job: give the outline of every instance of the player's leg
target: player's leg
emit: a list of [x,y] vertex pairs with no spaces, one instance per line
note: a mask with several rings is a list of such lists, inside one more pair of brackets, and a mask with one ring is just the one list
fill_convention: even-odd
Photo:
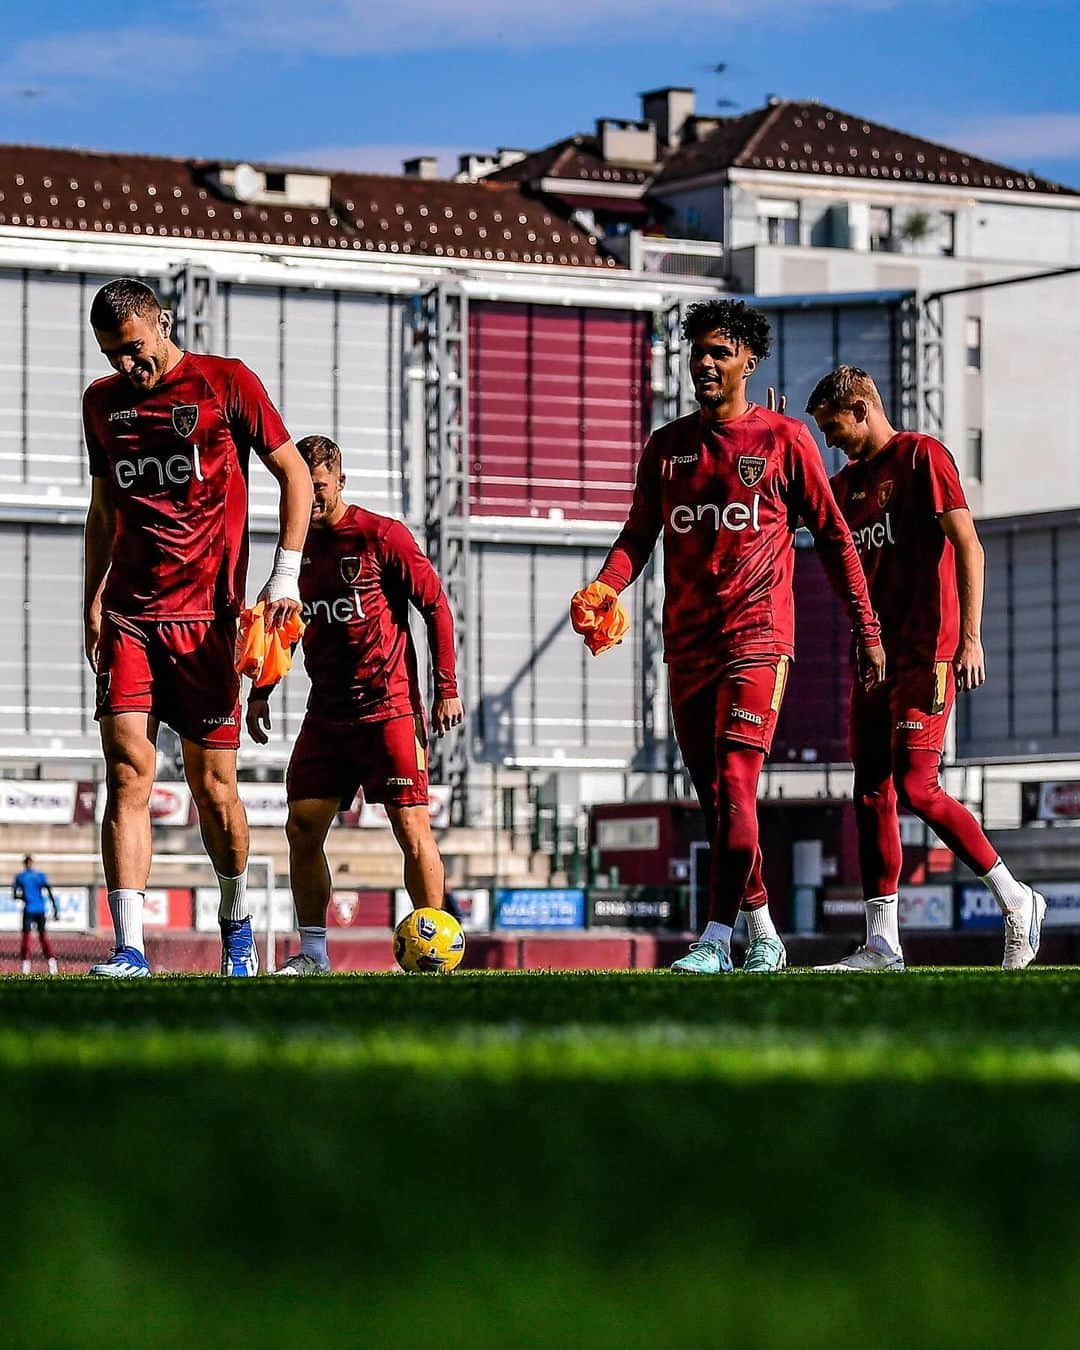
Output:
[[[716,857],[717,807],[717,747],[715,738],[717,682],[712,680],[703,685],[688,684],[676,671],[669,672],[672,718],[677,742],[703,812],[707,837],[710,844],[710,873]],[[729,931],[725,944],[723,931],[717,928],[712,918],[710,901],[710,913],[699,939],[692,944],[688,953],[674,962],[671,969],[684,973],[726,973],[732,969]]]
[[970,810],[945,792],[940,781],[940,763],[946,729],[955,698],[955,685],[950,664],[942,661],[935,666],[906,672],[898,679],[898,714],[894,730],[894,772],[900,804],[926,822],[940,839],[993,893],[1005,920],[1004,969],[1023,969],[1035,959],[1040,942],[1046,901],[1036,890],[1013,877]]
[[156,706],[181,738],[185,774],[196,804],[203,843],[215,869],[219,892],[219,920],[222,937],[221,974],[248,977],[258,974],[258,953],[252,932],[246,891],[249,838],[246,814],[237,789],[236,756],[239,745],[240,708],[239,703],[240,682],[235,667],[236,620],[227,618],[207,621],[164,623],[156,626],[151,654],[154,667]]
[[48,969],[50,974],[57,974],[57,965],[54,952],[47,931],[46,915],[43,913],[34,917],[42,953],[46,960]]
[[258,974],[258,954],[251,928],[250,909],[246,896],[249,835],[246,813],[237,788],[235,749],[210,748],[181,737],[185,775],[197,808],[201,837],[215,872],[219,890],[219,921],[222,937],[221,974],[232,976],[253,976]]
[[443,908],[445,897],[445,871],[438,845],[431,828],[428,806],[426,802],[422,805],[386,805],[387,814],[395,837],[402,851],[404,862],[404,883],[415,908]]
[[[708,703],[698,695],[689,700],[672,700],[677,734],[691,753],[698,792],[714,803],[710,849],[710,916],[698,944],[672,968],[689,973],[718,973],[731,969],[730,944],[735,921],[752,887],[758,911],[768,903],[761,871],[756,797],[760,773],[771,738],[782,693],[782,675],[777,698],[777,661],[737,662],[710,686]],[[751,939],[748,956],[753,955],[751,971],[780,970],[787,963],[784,948],[769,921],[770,934]]]
[[357,734],[357,760],[364,797],[368,802],[383,804],[404,860],[404,883],[415,908],[443,908],[445,892],[445,874],[440,852],[430,826],[428,780],[427,734],[423,718],[419,716],[404,716],[362,726]]
[[849,749],[854,767],[853,801],[857,830],[860,871],[866,918],[866,941],[855,952],[837,962],[815,967],[820,971],[838,973],[854,971],[901,971],[904,967],[898,924],[898,890],[902,859],[902,850],[892,756],[892,681],[870,692],[857,682],[853,685],[849,713]]
[[32,921],[32,917],[24,908],[22,918],[22,928],[20,944],[20,957],[22,974],[29,975],[31,971],[30,948]]
[[[749,662],[735,672],[730,719],[735,708],[761,717],[760,723],[731,721],[728,731],[740,730],[745,740],[746,732],[754,728],[750,743],[762,750],[764,758],[769,753],[786,690],[791,661],[785,655],[774,662]],[[748,946],[742,970],[748,973],[773,973],[786,967],[786,951],[777,931],[770,911],[767,891],[764,880],[762,851],[757,846],[742,905],[747,926]]]
[[289,849],[290,881],[301,945],[300,952],[285,962],[276,973],[285,976],[304,976],[328,973],[330,968],[327,950],[326,914],[331,895],[331,874],[325,851],[325,841],[335,816],[341,808],[340,798],[290,800],[286,832]]
[[290,861],[290,879],[301,945],[300,953],[283,963],[277,974],[288,976],[319,975],[330,971],[327,949],[326,914],[331,895],[332,879],[324,845],[335,815],[354,800],[360,779],[355,763],[356,737],[336,727],[322,724],[309,714],[304,720],[291,755],[286,777],[289,812],[286,828]]
[[114,928],[115,950],[109,959],[90,968],[90,975],[120,978],[147,976],[150,972],[144,949],[143,910],[151,860],[151,826],[149,803],[156,767],[156,720],[143,711],[100,715],[101,735],[106,764],[106,802],[102,825],[102,856],[110,912]]

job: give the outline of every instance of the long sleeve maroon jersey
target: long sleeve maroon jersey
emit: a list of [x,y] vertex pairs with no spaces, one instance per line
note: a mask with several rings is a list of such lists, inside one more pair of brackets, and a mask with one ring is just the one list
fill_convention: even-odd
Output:
[[84,392],[84,429],[91,475],[108,479],[116,516],[116,532],[102,602],[107,611],[142,620],[203,620],[238,613],[244,604],[248,549],[247,518],[247,475],[250,450],[266,456],[286,443],[290,436],[259,379],[239,360],[188,352],[154,389],[142,394],[118,373],[98,380]]
[[306,628],[302,640],[306,669],[312,685],[307,708],[314,717],[337,722],[378,721],[423,710],[424,702],[419,686],[416,655],[408,624],[410,603],[420,611],[427,625],[435,694],[439,698],[457,697],[454,626],[448,601],[436,572],[405,524],[350,504],[338,524],[310,530],[301,559],[300,591]]
[[795,530],[801,520],[812,533],[832,585],[848,610],[859,641],[866,646],[879,641],[879,629],[852,537],[832,493],[820,453],[803,423],[752,404],[744,415],[719,424],[707,424],[697,412],[659,428],[648,441],[639,463],[635,490],[627,521],[597,578],[621,591],[641,573],[662,531],[664,547],[665,600],[663,626],[667,662],[707,673],[736,658],[759,655],[794,655],[793,552]]
[[836,498],[848,522],[868,580],[872,601],[877,611],[892,666],[928,664],[955,657],[960,638],[960,619],[954,547],[941,529],[938,517],[947,512],[968,507],[957,466],[948,449],[933,437],[900,431],[874,457],[849,463],[832,479]]

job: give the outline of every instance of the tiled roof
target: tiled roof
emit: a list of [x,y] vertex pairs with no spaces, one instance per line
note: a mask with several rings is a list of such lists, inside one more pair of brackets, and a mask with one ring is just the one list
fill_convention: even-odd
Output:
[[[106,235],[149,236],[336,249],[355,255],[376,254],[614,269],[620,266],[586,232],[541,202],[524,196],[514,183],[472,183],[351,173],[331,173],[331,209],[236,201],[216,189],[211,180],[218,163],[138,155],[10,145],[0,147],[0,226],[19,226]],[[293,172],[319,172],[308,167]]]
[[735,167],[964,187],[1071,195],[1080,194],[1057,183],[815,103],[781,101],[740,116],[723,119],[714,134],[671,153],[653,184],[661,188],[683,179]]
[[639,186],[644,187],[652,176],[650,169],[606,162],[602,154],[599,141],[595,135],[582,133],[554,143],[486,176],[483,181],[537,183],[544,178]]

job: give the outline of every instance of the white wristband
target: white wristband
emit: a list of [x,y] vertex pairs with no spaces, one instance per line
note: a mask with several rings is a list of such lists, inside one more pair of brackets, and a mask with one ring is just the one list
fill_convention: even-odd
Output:
[[299,602],[299,580],[302,552],[297,550],[289,550],[278,547],[271,575],[265,589],[265,599],[271,603],[283,599],[291,599]]

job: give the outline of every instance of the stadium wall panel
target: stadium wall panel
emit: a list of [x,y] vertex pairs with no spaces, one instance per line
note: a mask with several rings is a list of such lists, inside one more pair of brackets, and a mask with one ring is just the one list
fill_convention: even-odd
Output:
[[88,484],[89,475],[82,432],[81,409],[83,391],[90,382],[111,372],[87,325],[89,307],[95,291],[111,278],[107,275],[3,267],[0,271],[0,452],[0,491],[38,485],[45,494],[76,491]]
[[988,681],[976,694],[959,700],[957,720],[958,757],[968,760],[1021,759],[1036,756],[1075,758],[1080,747],[1080,513],[1069,511],[982,521],[978,524],[986,555],[986,590],[983,639]]
[[[341,445],[353,498],[376,512],[398,515],[402,508],[402,328],[404,300],[387,294],[251,285],[229,281],[220,287],[221,351],[243,360],[261,377],[295,440],[314,433],[328,435]],[[276,488],[270,476],[254,466],[251,481],[253,504],[266,507],[276,504]]]
[[[553,762],[559,754],[630,762],[641,738],[639,644],[629,641],[601,658],[592,658],[568,623],[568,598],[595,575],[606,553],[602,547],[474,544],[471,573],[472,612],[475,616],[474,667],[468,674],[468,701],[473,712],[474,752],[478,759],[499,764],[526,756]],[[635,630],[641,633],[640,587],[626,596]]]
[[628,311],[473,301],[469,310],[470,447],[470,508],[474,514],[619,521],[628,509],[635,465],[649,428],[652,315]]

